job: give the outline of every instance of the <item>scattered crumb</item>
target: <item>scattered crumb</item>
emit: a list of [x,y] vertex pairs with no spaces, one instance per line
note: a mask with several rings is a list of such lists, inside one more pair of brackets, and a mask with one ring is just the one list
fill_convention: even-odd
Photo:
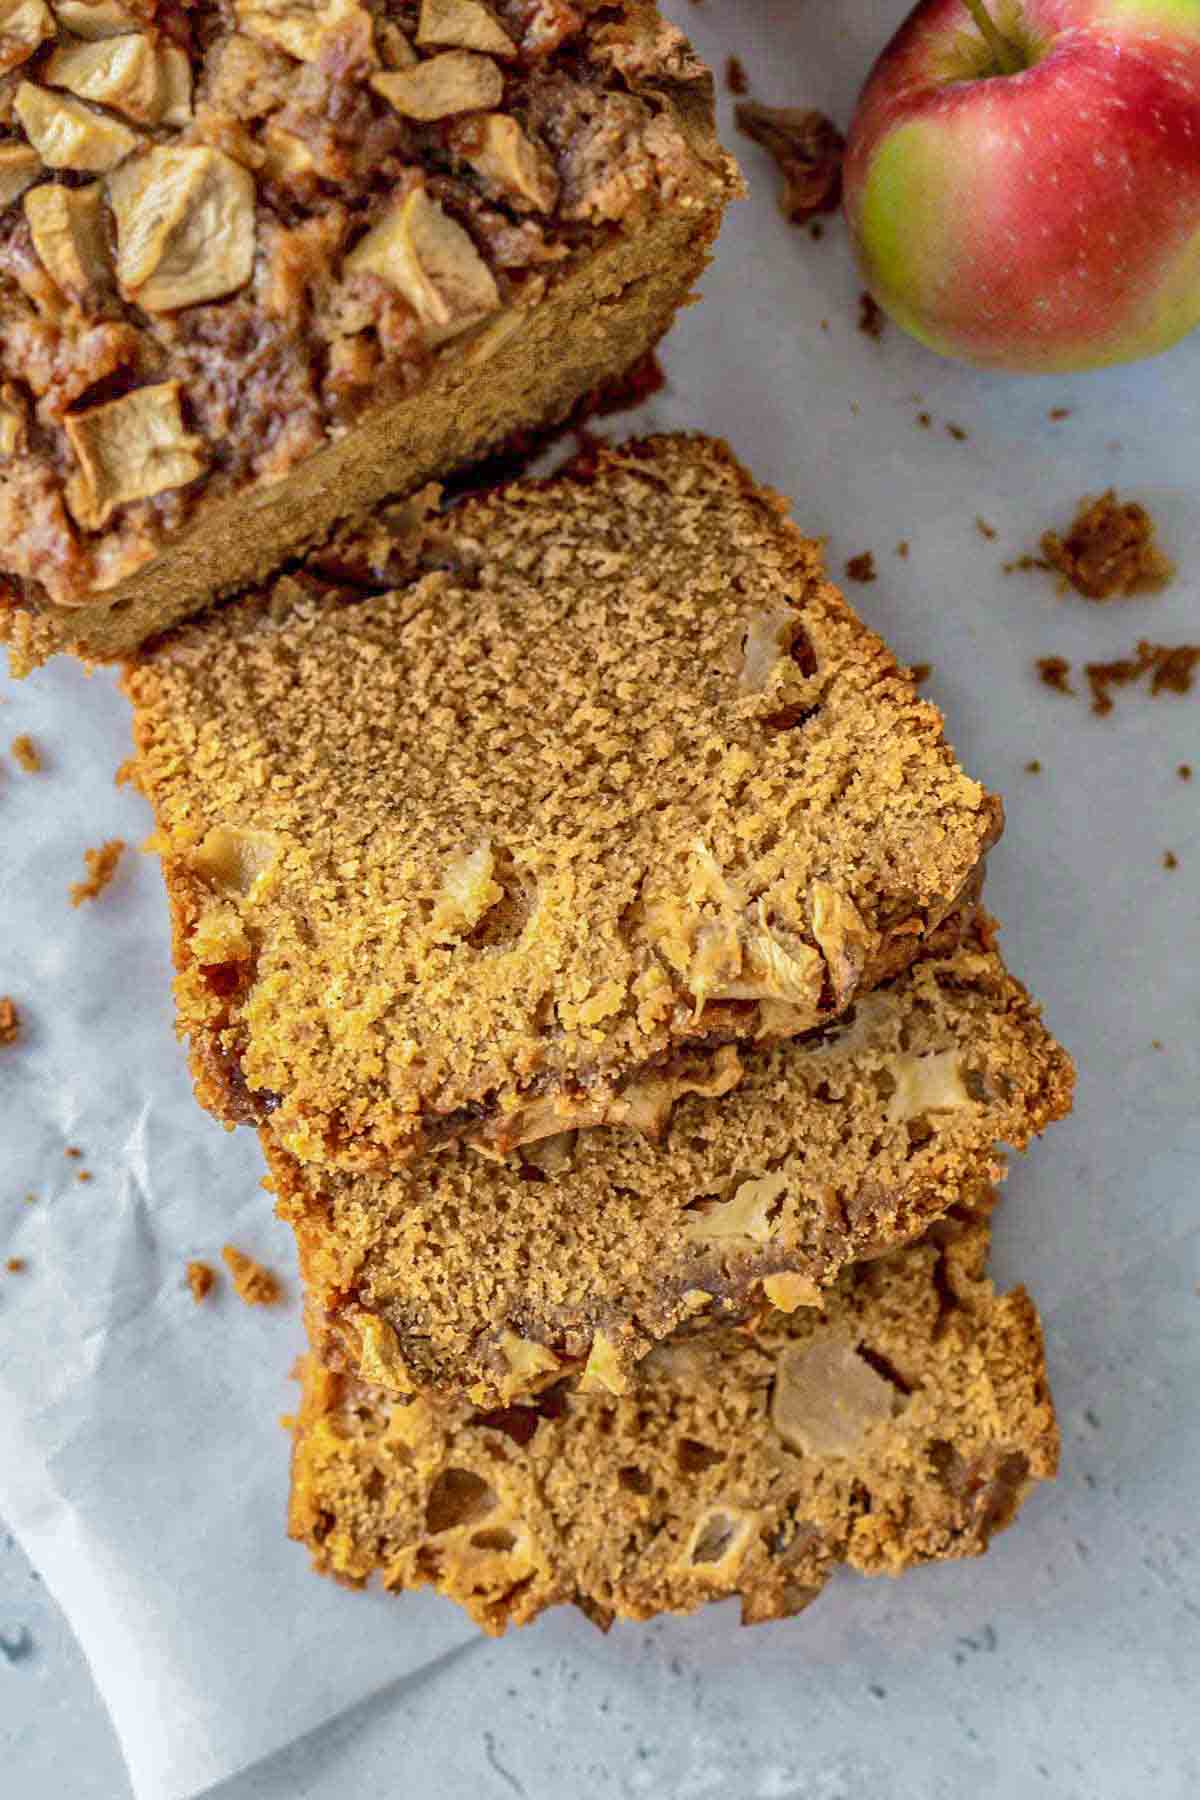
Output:
[[1037,660],[1036,666],[1039,677],[1044,684],[1055,691],[1065,694],[1074,694],[1068,680],[1071,666],[1067,660],[1059,656],[1049,656]]
[[1162,859],[1164,868],[1168,870],[1174,870],[1178,868],[1178,858],[1174,852],[1170,850],[1166,850],[1163,855]]
[[1032,774],[1038,774],[1042,772],[1042,765],[1039,759],[1034,758],[1028,761],[1025,765],[1026,772]]
[[92,1181],[94,1177],[91,1171],[87,1169],[78,1170],[77,1179],[80,1183],[88,1183]]
[[860,332],[877,342],[881,340],[885,329],[886,317],[871,294],[865,290],[860,293],[858,328]]
[[1071,409],[1064,406],[1057,406],[1049,410],[1047,416],[1050,421],[1057,422],[1064,420],[1071,416]]
[[26,1259],[19,1257],[9,1257],[5,1265],[8,1272],[14,1274],[24,1272],[27,1268],[27,1264]]
[[822,240],[825,234],[825,227],[820,219],[809,222],[808,231],[810,237],[814,242],[818,242]]
[[20,734],[12,740],[11,753],[21,769],[29,774],[41,771],[43,764],[41,754],[32,738],[27,734]]
[[744,66],[738,56],[730,55],[727,59],[725,69],[725,78],[728,91],[736,96],[744,96],[749,90],[749,83]]
[[114,785],[119,788],[127,786],[138,787],[136,758],[131,756],[123,761],[118,767],[114,776]]
[[827,333],[831,330],[830,322],[827,318],[822,318],[819,323],[821,330]]
[[124,840],[114,839],[105,842],[99,849],[85,849],[84,858],[88,871],[87,879],[70,885],[71,905],[75,907],[99,897],[112,880],[125,847]]
[[1136,502],[1120,503],[1111,488],[1099,498],[1084,498],[1064,539],[1051,530],[1042,536],[1041,550],[1049,565],[1059,573],[1059,592],[1073,589],[1087,600],[1100,601],[1130,597],[1160,590],[1170,579],[1175,569],[1155,543],[1155,525],[1147,510]]
[[0,1001],[0,1046],[7,1046],[17,1041],[20,1034],[20,1015],[14,1002],[9,996],[1,996]]
[[1200,661],[1200,645],[1165,646],[1143,641],[1139,642],[1135,656],[1104,663],[1092,663],[1084,666],[1092,695],[1092,710],[1103,717],[1113,710],[1112,687],[1128,685],[1150,675],[1150,693],[1154,698],[1165,692],[1182,695],[1191,691],[1195,670]]
[[964,442],[968,440],[969,434],[967,430],[959,424],[952,422],[947,422],[946,427],[947,432],[951,438],[958,442]]
[[1190,764],[1182,763],[1178,766],[1177,773],[1181,780],[1188,781],[1192,778],[1192,768]]
[[1156,1050],[1161,1051],[1164,1047],[1163,1041],[1156,1038],[1151,1040],[1151,1047]]
[[908,540],[901,540],[896,547],[896,555],[902,559],[908,559],[910,552],[910,544]]
[[919,687],[930,678],[932,671],[932,665],[926,661],[911,665],[910,676],[915,686]]
[[84,1153],[81,1147],[73,1145],[67,1145],[64,1150],[64,1154],[67,1158],[76,1160],[81,1159]]
[[932,425],[932,415],[926,411],[920,411],[916,417],[916,422],[919,427],[923,429],[930,429]]
[[1052,565],[1043,559],[1028,554],[1024,554],[1002,565],[1002,572],[1007,575],[1015,572],[1042,571],[1051,571]]
[[855,555],[848,559],[845,565],[845,574],[851,580],[862,583],[868,583],[874,581],[877,575],[873,553],[869,551]]
[[23,1198],[23,1203],[28,1206],[37,1204],[37,1195],[28,1192]]
[[771,154],[784,179],[779,202],[785,216],[791,224],[803,225],[816,215],[835,211],[841,199],[843,138],[831,121],[817,110],[797,108],[770,108],[752,101],[743,101],[734,109],[737,128]]
[[186,1278],[194,1301],[198,1304],[204,1301],[215,1285],[216,1275],[211,1266],[203,1261],[194,1260],[187,1263]]
[[232,1245],[224,1245],[221,1255],[230,1272],[237,1295],[248,1305],[272,1305],[280,1300],[282,1291],[278,1278],[268,1269]]
[[981,536],[990,541],[995,540],[997,533],[996,529],[978,514],[975,521],[976,527]]

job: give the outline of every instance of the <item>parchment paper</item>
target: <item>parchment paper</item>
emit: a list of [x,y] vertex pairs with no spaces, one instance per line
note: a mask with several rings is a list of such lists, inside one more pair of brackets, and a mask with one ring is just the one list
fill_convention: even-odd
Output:
[[[818,244],[777,217],[774,169],[754,146],[738,143],[755,195],[731,215],[702,305],[682,318],[664,356],[671,386],[644,410],[644,423],[721,431],[759,476],[791,494],[805,528],[828,537],[831,569],[870,548],[879,578],[850,596],[904,656],[934,664],[929,687],[968,766],[1006,795],[1010,821],[988,883],[1008,955],[1082,1065],[1077,1113],[1015,1170],[998,1223],[997,1275],[1027,1281],[1045,1312],[1066,1442],[1066,1470],[980,1568],[931,1571],[901,1585],[839,1583],[808,1617],[746,1637],[723,1607],[696,1621],[598,1639],[565,1618],[455,1665],[474,1632],[447,1603],[351,1595],[314,1579],[283,1534],[290,1363],[301,1346],[290,1235],[272,1220],[253,1136],[225,1134],[194,1105],[172,1030],[165,907],[155,863],[130,851],[105,896],[73,913],[66,898],[88,844],[147,835],[149,810],[111,777],[128,749],[127,713],[111,679],[60,662],[24,684],[0,684],[0,745],[29,730],[46,751],[43,773],[0,772],[0,981],[27,1021],[22,1045],[0,1052],[0,1255],[27,1258],[23,1275],[0,1274],[0,1506],[66,1609],[113,1716],[139,1800],[185,1800],[421,1669],[405,1791],[426,1794],[467,1754],[439,1708],[506,1742],[510,1687],[536,1655],[562,1671],[555,1716],[568,1716],[570,1689],[613,1694],[653,1753],[615,1752],[627,1793],[803,1793],[921,1792],[937,1735],[884,1733],[864,1688],[868,1669],[917,1698],[962,1685],[954,1643],[998,1618],[1021,1775],[1011,1786],[969,1742],[950,1767],[978,1793],[1028,1793],[1048,1713],[1070,1776],[1049,1792],[1133,1795],[1147,1730],[1161,1758],[1158,1793],[1183,1795],[1196,1744],[1185,1698],[1200,1671],[1200,1585],[1190,1545],[1200,1457],[1194,1398],[1200,1358],[1197,1238],[1200,697],[1120,696],[1109,720],[1036,682],[1033,658],[1105,659],[1142,638],[1200,639],[1199,340],[1146,367],[1073,380],[1005,381],[939,363],[889,329],[877,345],[856,330],[856,285],[836,221]],[[805,5],[713,4],[676,10],[716,66],[735,51],[763,100],[820,104],[845,122],[856,84],[903,6],[876,0],[806,0]],[[1150,504],[1181,575],[1162,597],[1099,608],[1056,596],[1047,576],[1000,572],[1050,524],[1066,524],[1080,495],[1113,483]],[[530,1793],[554,1799],[604,1761],[607,1728],[587,1709],[553,1749],[529,1729],[504,1751]],[[182,1282],[188,1257],[217,1258],[230,1240],[286,1275],[288,1308],[248,1311],[229,1290],[197,1308]],[[796,1669],[803,1668],[805,1741],[828,1749],[826,1784],[794,1789],[769,1734],[795,1749]],[[287,1750],[254,1793],[299,1792]],[[732,1712],[759,1734],[731,1763]],[[669,1676],[674,1644],[688,1661],[689,1696]]]

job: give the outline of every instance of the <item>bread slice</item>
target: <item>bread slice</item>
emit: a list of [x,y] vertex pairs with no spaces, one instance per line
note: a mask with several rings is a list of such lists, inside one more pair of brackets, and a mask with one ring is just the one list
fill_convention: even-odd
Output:
[[526,481],[470,500],[410,533],[384,527],[169,635],[130,671],[139,782],[154,804],[174,926],[180,1029],[190,1036],[198,1097],[223,1120],[265,1123],[276,1142],[302,1160],[383,1169],[456,1134],[501,1151],[573,1126],[636,1116],[645,1071],[687,1046],[790,1036],[822,1024],[911,959],[979,881],[984,854],[1000,830],[1001,806],[956,764],[937,712],[824,576],[818,551],[716,441],[673,435],[601,452],[551,481]]
[[999,1176],[998,1142],[1021,1147],[1070,1106],[1073,1071],[1023,988],[1007,973],[982,920],[968,927],[962,944],[919,962],[895,982],[859,999],[851,1016],[810,1039],[680,1065],[646,1101],[644,1125],[661,1131],[657,1144],[631,1126],[561,1135],[494,1163],[460,1144],[387,1178],[302,1167],[265,1139],[281,1214],[295,1224],[306,1287],[310,1340],[323,1361],[401,1394],[437,1388],[496,1405],[583,1370],[584,1385],[625,1392],[638,1359],[686,1321],[739,1317],[769,1301],[786,1310],[816,1304],[846,1264],[915,1238],[963,1194]]
[[918,1563],[979,1554],[1015,1514],[1032,1485],[1055,1474],[1058,1444],[1037,1313],[1023,1289],[998,1298],[984,1274],[988,1237],[986,1205],[958,1206],[918,1244],[844,1273],[823,1308],[769,1314],[754,1328],[687,1329],[651,1353],[625,1397],[554,1388],[535,1403],[483,1413],[466,1403],[421,1398],[408,1405],[308,1360],[294,1450],[289,1527],[320,1571],[356,1585],[376,1576],[393,1591],[433,1584],[492,1634],[530,1621],[549,1606],[573,1602],[598,1623],[694,1610],[708,1601],[739,1594],[745,1623],[782,1618],[808,1605],[840,1562],[868,1575],[896,1575]]
[[259,580],[345,518],[482,456],[518,431],[556,420],[647,352],[691,294],[739,175],[714,138],[712,78],[647,0],[532,8],[517,0],[423,0],[399,13],[353,0],[329,8],[195,0],[170,30],[142,31],[135,7],[119,40],[89,28],[78,5],[65,31],[42,5],[29,9],[27,42],[8,41],[16,67],[0,190],[7,211],[0,243],[0,630],[21,671],[65,647],[91,658],[117,657],[219,594]]

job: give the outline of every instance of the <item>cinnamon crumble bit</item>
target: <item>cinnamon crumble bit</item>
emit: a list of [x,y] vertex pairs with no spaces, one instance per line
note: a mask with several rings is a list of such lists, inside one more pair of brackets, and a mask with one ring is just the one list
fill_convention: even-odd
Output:
[[7,1046],[17,1041],[20,1034],[20,1016],[14,1001],[8,996],[0,996],[0,1046]]
[[1036,758],[1028,761],[1025,765],[1026,772],[1032,774],[1038,774],[1042,772],[1042,763]]
[[737,56],[732,55],[727,58],[725,70],[726,85],[729,92],[736,96],[744,96],[749,90],[749,83],[744,66]]
[[1112,712],[1114,703],[1109,689],[1115,686],[1126,686],[1149,674],[1151,696],[1156,697],[1165,692],[1183,695],[1191,691],[1195,670],[1200,661],[1200,645],[1165,646],[1141,640],[1134,656],[1104,663],[1098,662],[1084,665],[1092,696],[1092,710],[1102,716]]
[[99,898],[113,878],[125,846],[124,840],[114,839],[105,842],[99,849],[85,849],[84,858],[88,871],[87,879],[72,884],[69,891],[72,906],[77,907],[85,902]]
[[1071,666],[1067,660],[1059,656],[1049,656],[1037,659],[1036,666],[1039,677],[1046,686],[1057,692],[1069,695],[1075,693],[1068,680]]
[[1049,565],[1059,573],[1059,592],[1073,589],[1084,598],[1097,602],[1160,591],[1175,571],[1155,542],[1155,523],[1146,509],[1136,502],[1119,502],[1112,488],[1097,499],[1085,497],[1065,538],[1050,530],[1041,538],[1041,549]]
[[1163,865],[1165,869],[1172,871],[1178,868],[1178,859],[1175,853],[1168,849],[1163,853]]
[[1182,763],[1178,766],[1177,773],[1181,780],[1188,781],[1192,778],[1192,768],[1190,764]]
[[91,1171],[87,1169],[80,1169],[77,1175],[77,1180],[81,1183],[90,1183],[93,1179],[93,1175]]
[[1071,409],[1064,406],[1057,406],[1049,410],[1047,416],[1050,421],[1059,422],[1068,418],[1071,416]]
[[921,662],[911,665],[910,674],[915,686],[919,687],[930,678],[932,671],[932,665],[927,662]]
[[978,514],[975,521],[976,527],[981,536],[990,541],[995,540],[997,533],[996,529]]
[[886,322],[886,316],[871,294],[864,290],[859,295],[859,309],[858,330],[864,335],[877,342],[882,338]]
[[11,752],[19,767],[26,773],[39,772],[43,766],[42,757],[32,737],[27,734],[20,734],[12,740]]
[[932,415],[927,411],[920,411],[916,417],[917,426],[923,429],[930,429],[932,425]]
[[246,1305],[274,1305],[280,1300],[282,1292],[280,1282],[274,1273],[232,1245],[226,1244],[220,1253],[230,1272],[235,1290]]
[[959,424],[947,421],[946,428],[948,435],[957,442],[964,442],[968,440],[969,434],[967,430]]
[[902,559],[908,559],[910,552],[910,544],[908,540],[901,540],[896,547],[896,555]]
[[845,573],[848,578],[857,582],[866,583],[874,581],[877,576],[873,553],[868,551],[856,555],[848,559],[845,565]]
[[846,141],[831,121],[817,110],[797,108],[772,108],[747,100],[735,108],[735,120],[739,130],[766,149],[773,158],[785,180],[780,196],[780,207],[790,224],[806,224],[815,214],[835,212],[841,198],[842,159]]
[[6,1263],[6,1268],[9,1273],[20,1273],[25,1271],[28,1265],[25,1258],[20,1257],[10,1257]]
[[215,1285],[216,1279],[215,1271],[204,1261],[194,1260],[187,1263],[186,1278],[194,1302],[198,1304],[204,1301]]

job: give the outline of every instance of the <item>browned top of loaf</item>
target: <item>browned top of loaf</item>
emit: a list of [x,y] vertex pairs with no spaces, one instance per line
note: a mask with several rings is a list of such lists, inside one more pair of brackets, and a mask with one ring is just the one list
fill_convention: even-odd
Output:
[[766,1297],[787,1309],[815,1301],[846,1263],[912,1239],[970,1188],[998,1176],[997,1142],[1020,1147],[1070,1106],[1073,1069],[1024,991],[975,929],[959,950],[920,962],[890,986],[859,999],[850,1018],[805,1041],[745,1053],[742,1085],[718,1103],[694,1094],[679,1100],[657,1146],[632,1128],[598,1129],[546,1140],[497,1164],[458,1144],[390,1178],[305,1169],[276,1151],[271,1159],[281,1212],[297,1225],[313,1346],[328,1360],[401,1393],[436,1385],[490,1404],[534,1391],[586,1362],[585,1383],[622,1391],[638,1358],[687,1319],[743,1313]]
[[416,388],[445,344],[491,330],[597,245],[661,208],[709,207],[737,186],[732,163],[686,121],[708,105],[712,83],[679,34],[639,0],[256,0],[33,0],[5,11],[0,74],[0,636],[7,599],[73,605],[114,587],[141,566],[207,502],[280,477],[374,408]]
[[361,578],[373,558],[386,592],[352,590],[313,570],[171,634],[129,674],[141,782],[156,808],[176,925],[180,1026],[192,1035],[200,1098],[226,1117],[267,1116],[279,1142],[303,1159],[394,1165],[439,1118],[457,1130],[490,1110],[510,1115],[532,1095],[595,1088],[692,1037],[794,1034],[839,1013],[884,963],[910,960],[971,879],[998,828],[999,806],[956,765],[937,713],[824,577],[819,554],[717,442],[677,435],[615,450],[551,482],[523,482],[469,501],[408,544],[359,545]]
[[553,1390],[534,1405],[481,1414],[465,1404],[419,1400],[407,1406],[309,1361],[293,1466],[291,1530],[310,1547],[316,1568],[356,1584],[376,1575],[392,1590],[434,1584],[493,1634],[529,1621],[550,1605],[573,1602],[604,1626],[615,1616],[643,1619],[738,1593],[746,1623],[788,1616],[815,1598],[835,1564],[892,1576],[919,1562],[978,1554],[1013,1517],[1031,1482],[1055,1473],[1058,1445],[1036,1312],[1022,1289],[998,1298],[984,1276],[987,1223],[964,1210],[935,1227],[925,1242],[844,1274],[823,1313],[774,1314],[755,1332],[731,1327],[682,1335],[651,1353],[634,1388],[624,1397]]

